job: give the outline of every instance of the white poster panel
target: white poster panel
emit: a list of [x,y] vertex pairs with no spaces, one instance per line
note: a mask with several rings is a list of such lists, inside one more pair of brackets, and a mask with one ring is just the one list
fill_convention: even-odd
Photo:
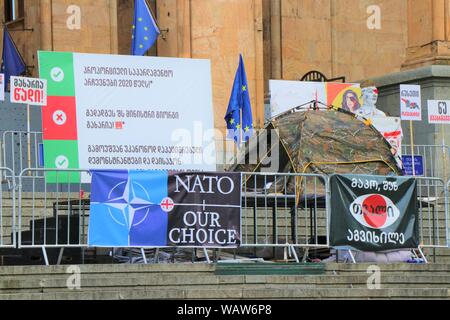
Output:
[[429,100],[428,103],[428,120],[430,124],[450,124],[450,101],[446,100]]
[[401,119],[404,120],[418,121],[422,121],[422,117],[421,94],[421,89],[420,85],[400,85],[400,97],[401,115]]
[[5,83],[4,74],[2,73],[0,73],[0,101],[4,101],[5,99]]
[[270,111],[270,118],[277,116],[295,107],[306,104],[312,101],[317,101],[327,105],[326,83],[322,82],[306,82],[296,81],[274,80],[270,80],[269,85],[271,98],[270,103],[271,106]]
[[47,81],[44,79],[10,76],[10,99],[11,103],[15,103],[26,104],[30,105],[43,106],[47,105]]
[[401,125],[401,119],[397,117],[374,116],[371,120],[373,125],[384,137],[390,144],[393,150],[394,155],[398,155],[401,159],[402,153],[402,145],[403,133]]
[[74,54],[74,69],[79,159],[79,168],[100,169],[135,169],[216,171],[216,165],[210,60],[83,54]]

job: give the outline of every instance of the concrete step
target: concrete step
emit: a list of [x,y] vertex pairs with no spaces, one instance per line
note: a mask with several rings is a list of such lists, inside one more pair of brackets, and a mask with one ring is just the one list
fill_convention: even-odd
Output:
[[[209,272],[213,275],[215,268],[215,264],[194,263],[180,263],[178,264],[150,264],[146,265],[142,264],[112,264],[90,265],[81,265],[79,266],[81,274],[120,274],[122,275],[132,273],[159,273],[163,272],[176,273],[188,273]],[[0,276],[11,275],[44,275],[48,274],[55,275],[59,274],[66,275],[67,266],[7,266],[0,268]]]
[[[130,290],[158,290],[162,291],[169,290],[231,290],[229,289],[238,290],[315,290],[333,289],[352,290],[361,290],[368,289],[366,284],[356,285],[351,284],[345,285],[327,285],[321,286],[306,284],[297,285],[293,284],[279,285],[267,284],[269,285],[247,284],[229,284],[211,285],[205,284],[203,285],[172,285],[150,286],[141,285],[131,286],[116,286],[94,287],[85,287],[81,286],[81,291],[88,293],[106,291],[119,291],[121,292]],[[14,295],[17,294],[42,293],[67,292],[72,290],[66,287],[56,288],[43,288],[36,288],[19,291],[15,290],[4,290],[0,291],[0,301],[2,296],[10,294]],[[444,292],[449,290],[448,287],[440,286],[432,284],[428,286],[420,286],[412,284],[410,285],[406,285],[399,288],[381,285],[380,290],[400,289],[405,290],[428,290],[432,289],[436,290],[440,290]]]
[[80,265],[81,289],[75,291],[67,289],[67,279],[71,274],[66,273],[68,266],[20,266],[0,268],[0,300],[13,299],[181,299],[354,299],[450,299],[450,264],[431,264],[423,265],[401,264],[391,264],[379,265],[381,272],[381,290],[368,290],[366,282],[368,278],[367,269],[371,264],[325,264],[326,275],[242,275],[222,276],[214,274],[218,266],[211,264],[163,264],[141,265],[131,264],[109,265]]
[[[214,274],[216,269],[215,264],[197,263],[188,263],[166,264],[105,264],[79,265],[81,274],[88,275],[97,275],[106,274],[110,275],[139,274],[170,273],[170,274],[177,273],[189,274],[194,273],[209,273]],[[399,273],[410,272],[419,273],[423,272],[436,273],[450,273],[450,264],[416,264],[397,263],[393,264],[378,264],[382,273]],[[54,266],[5,266],[0,268],[0,277],[6,276],[35,275],[66,275],[67,266]],[[369,263],[358,264],[330,263],[325,265],[326,272],[333,274],[336,273],[366,273],[369,267],[373,265]]]
[[134,288],[126,290],[103,290],[99,291],[67,290],[59,292],[43,293],[32,293],[0,294],[0,300],[114,300],[120,300],[179,299],[205,300],[222,299],[259,299],[263,300],[278,299],[380,299],[414,299],[418,300],[429,299],[450,299],[450,293],[448,289],[439,288],[435,289],[383,289],[377,290],[337,288],[322,288],[318,289],[306,288],[290,289],[271,287],[265,287],[260,289],[248,288],[192,289],[140,289]]
[[[323,275],[225,275],[217,275],[212,272],[150,272],[102,273],[80,273],[83,279],[87,281],[98,279],[121,279],[125,276],[131,279],[140,278],[151,279],[155,279],[155,285],[161,280],[157,277],[169,277],[168,280],[178,281],[178,277],[196,277],[200,276],[211,277],[207,279],[217,279],[221,278],[228,279],[244,279],[248,282],[259,282],[263,283],[275,281],[281,283],[292,283],[317,282],[313,279],[318,279],[322,282],[329,283],[335,283],[358,282],[365,281],[370,274],[365,270],[351,272],[329,272]],[[420,283],[424,283],[429,279],[431,283],[448,283],[449,279],[445,277],[450,276],[449,272],[444,271],[424,272],[402,272],[398,271],[394,272],[384,271],[380,271],[386,283],[399,283],[397,282],[411,283],[415,282]],[[71,273],[56,274],[37,274],[15,275],[9,274],[0,276],[0,282],[15,280],[21,282],[36,279],[43,280],[56,281],[67,278]],[[70,265],[65,265],[67,271]],[[346,279],[342,281],[338,279]]]
[[381,273],[393,273],[397,274],[406,273],[413,273],[416,275],[423,273],[437,273],[450,274],[450,264],[439,263],[433,264],[432,263],[426,264],[409,264],[405,263],[385,264],[374,264],[366,263],[354,264],[334,263],[326,264],[326,271],[335,274],[351,273],[360,272],[367,272],[368,268],[374,265],[379,266]]
[[[323,276],[217,276],[200,274],[187,276],[183,275],[162,274],[150,276],[98,277],[94,278],[81,276],[81,287],[85,290],[101,290],[110,288],[119,289],[123,288],[130,289],[134,287],[144,288],[159,287],[157,288],[182,287],[208,286],[216,288],[233,286],[256,287],[267,286],[290,289],[301,288],[367,288],[368,275]],[[46,292],[57,290],[63,290],[67,288],[67,280],[70,274],[63,278],[39,278],[35,277],[26,279],[5,278],[0,280],[0,293],[26,291]],[[395,288],[450,288],[450,275],[444,276],[418,276],[410,275],[401,277],[381,275],[381,285],[382,289]]]
[[[215,275],[216,270],[216,266],[212,264],[198,263],[185,263],[181,264],[153,264],[143,265],[133,264],[97,265],[83,265],[79,266],[81,274],[87,279],[96,278],[101,278],[106,274],[110,277],[122,277],[126,275],[130,277],[150,277],[154,275],[166,274],[173,275]],[[20,279],[26,279],[30,277],[37,277],[40,279],[48,278],[52,279],[59,278],[66,278],[68,265],[62,266],[7,266],[0,268],[0,280],[13,278]],[[439,276],[443,276],[450,275],[450,267],[446,264],[385,264],[378,266],[384,276],[388,277],[392,276],[401,277],[405,274],[412,274],[416,277]],[[339,275],[352,276],[362,276],[367,277],[367,271],[371,264],[325,264],[326,275],[333,276]],[[289,276],[284,276],[276,275],[281,279],[290,279]],[[250,275],[247,277],[259,277]],[[266,265],[272,265],[268,262]]]

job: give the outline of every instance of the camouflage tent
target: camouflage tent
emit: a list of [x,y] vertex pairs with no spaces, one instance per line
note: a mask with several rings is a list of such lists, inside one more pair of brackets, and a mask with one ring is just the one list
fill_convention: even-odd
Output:
[[[325,108],[308,109],[292,110],[270,121],[263,130],[253,143],[248,144],[245,152],[230,170],[241,172],[259,172],[264,171],[264,162],[278,151],[279,159],[278,172],[289,173],[309,173],[329,175],[336,173],[342,174],[346,173],[378,175],[401,175],[401,170],[392,154],[390,145],[384,138],[367,120],[356,118],[354,114],[341,109]],[[261,135],[267,135],[265,150],[268,150],[267,154],[258,157],[256,162],[250,163],[251,154],[257,154],[256,148],[261,149]],[[292,177],[289,182],[279,181],[271,186],[272,192],[276,189],[278,193],[284,189],[293,189]],[[256,182],[247,180],[246,186],[255,186],[260,192],[268,180]],[[276,129],[276,138],[279,142],[275,150],[269,133],[271,129]],[[255,142],[258,137],[259,143]]]

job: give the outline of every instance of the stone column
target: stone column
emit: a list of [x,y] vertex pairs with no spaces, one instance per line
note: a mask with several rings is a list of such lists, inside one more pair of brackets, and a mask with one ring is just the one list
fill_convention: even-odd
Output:
[[272,79],[282,79],[282,66],[281,33],[281,0],[271,0],[270,2],[271,22],[270,26],[271,36],[271,75]]
[[191,45],[191,0],[177,0],[177,27],[176,31],[178,35],[177,44],[179,57],[188,58],[192,58]]
[[39,10],[40,8],[40,23],[41,27],[40,42],[40,50],[53,51],[53,42],[52,19],[52,0],[41,0]]
[[109,0],[110,18],[110,53],[113,54],[118,54],[119,52],[119,46],[118,42],[119,38],[118,33],[118,5],[117,0]]
[[402,66],[404,70],[417,68],[422,66],[431,65],[450,65],[450,0],[408,0],[408,44],[406,60]]

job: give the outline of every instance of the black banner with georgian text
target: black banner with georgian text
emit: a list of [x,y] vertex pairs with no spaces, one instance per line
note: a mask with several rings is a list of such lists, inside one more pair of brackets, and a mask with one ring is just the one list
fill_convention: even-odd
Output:
[[412,178],[359,175],[332,175],[331,180],[331,209],[330,232],[330,245],[336,247],[350,247],[357,250],[366,251],[382,251],[406,248],[417,248],[419,244],[419,236],[417,212],[416,180]]

